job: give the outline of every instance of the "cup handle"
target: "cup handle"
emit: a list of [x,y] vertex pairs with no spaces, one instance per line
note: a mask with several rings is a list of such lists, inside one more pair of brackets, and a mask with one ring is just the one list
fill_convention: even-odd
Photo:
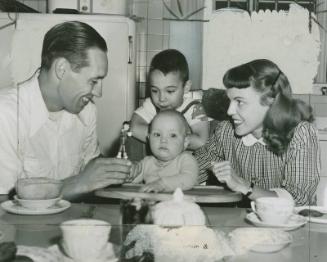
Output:
[[257,214],[256,208],[255,201],[251,201],[251,203],[250,203],[252,211]]
[[68,249],[64,241],[64,239],[60,239],[58,247],[59,247],[59,249],[62,253],[63,254],[68,257],[71,258],[69,254],[67,249]]

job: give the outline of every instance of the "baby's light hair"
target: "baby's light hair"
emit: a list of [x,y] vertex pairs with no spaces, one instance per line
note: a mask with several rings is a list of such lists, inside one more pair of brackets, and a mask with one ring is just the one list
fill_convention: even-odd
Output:
[[161,116],[165,116],[163,115],[174,117],[180,120],[179,121],[183,126],[185,131],[185,135],[189,135],[192,133],[189,125],[183,114],[173,109],[169,109],[167,110],[161,111],[154,117],[149,125],[148,133],[150,134],[152,129],[152,125],[155,120]]

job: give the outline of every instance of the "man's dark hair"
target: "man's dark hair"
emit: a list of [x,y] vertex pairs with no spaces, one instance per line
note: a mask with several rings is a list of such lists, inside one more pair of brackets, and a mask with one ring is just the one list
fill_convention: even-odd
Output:
[[43,42],[41,67],[42,69],[49,70],[53,62],[57,58],[62,57],[68,60],[72,66],[73,70],[78,71],[79,69],[88,65],[87,52],[90,48],[98,48],[107,53],[107,46],[105,41],[101,35],[92,27],[88,24],[77,21],[69,21],[54,26],[46,33]]

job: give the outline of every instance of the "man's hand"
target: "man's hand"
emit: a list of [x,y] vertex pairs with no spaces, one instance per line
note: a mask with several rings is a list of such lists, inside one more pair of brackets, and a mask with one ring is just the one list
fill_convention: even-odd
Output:
[[89,192],[99,188],[103,188],[112,184],[119,184],[124,182],[130,171],[131,166],[131,162],[127,160],[123,159],[109,158],[98,158],[89,162],[83,171],[80,175],[80,179],[79,183],[80,183],[88,188],[87,191]]
[[213,162],[212,165],[212,170],[215,175],[220,182],[226,183],[228,187],[232,190],[237,192],[241,192],[242,194],[246,194],[248,191],[250,186],[250,182],[247,181],[237,175],[231,166],[229,161],[225,161],[221,162]]
[[140,191],[143,192],[152,192],[156,193],[160,192],[164,190],[164,186],[161,180],[162,179],[159,179],[155,181],[147,184],[142,187],[141,187]]
[[65,198],[72,199],[77,197],[82,194],[91,192],[97,189],[106,187],[113,184],[119,184],[124,182],[130,171],[131,166],[131,162],[129,160],[112,158],[97,158],[92,160],[88,163],[83,171],[78,175],[65,179],[62,194]]

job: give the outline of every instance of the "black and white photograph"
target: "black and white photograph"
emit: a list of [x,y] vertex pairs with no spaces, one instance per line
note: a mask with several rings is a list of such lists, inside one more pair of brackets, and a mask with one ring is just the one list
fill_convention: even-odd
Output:
[[255,262],[327,262],[327,0],[0,0],[0,262]]

